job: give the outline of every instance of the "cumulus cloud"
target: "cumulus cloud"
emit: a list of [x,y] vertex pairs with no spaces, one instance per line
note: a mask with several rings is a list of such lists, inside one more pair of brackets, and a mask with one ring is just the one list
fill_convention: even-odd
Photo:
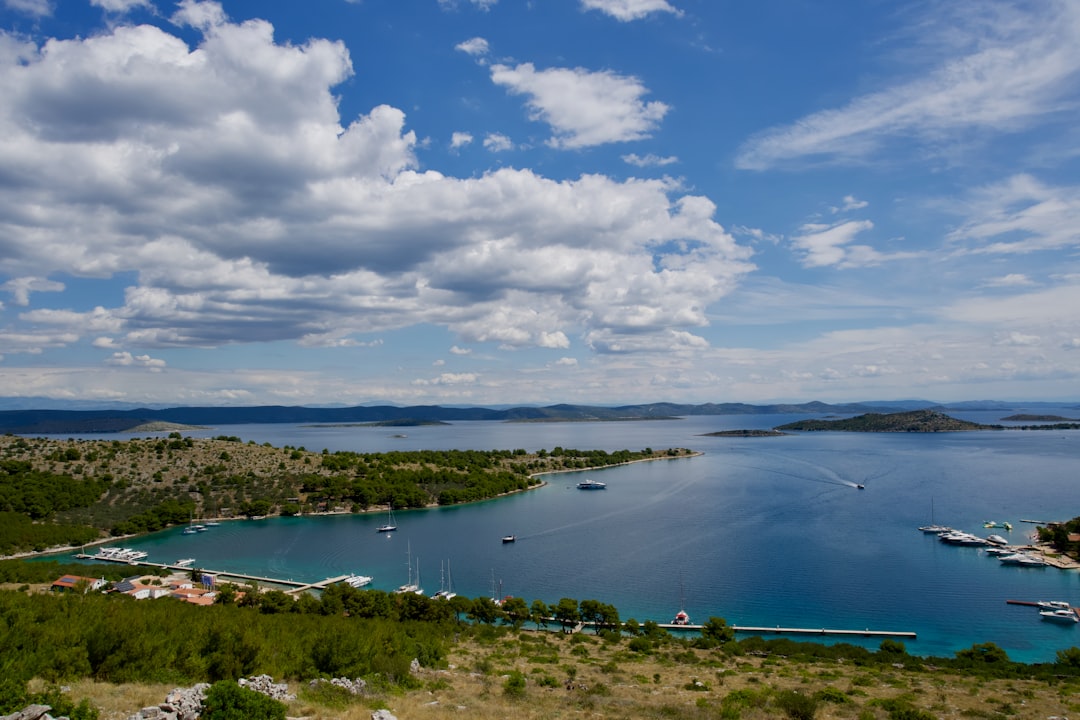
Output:
[[511,139],[503,133],[490,133],[483,139],[483,144],[484,148],[492,152],[505,152],[513,149],[514,145]]
[[1080,4],[1066,0],[1053,0],[1039,5],[958,3],[957,13],[946,34],[952,45],[938,65],[923,76],[895,82],[881,90],[854,99],[843,107],[815,112],[791,124],[769,129],[745,142],[737,155],[736,164],[739,168],[763,170],[786,162],[809,158],[823,158],[832,161],[861,161],[895,138],[913,138],[929,148],[945,139],[975,129],[991,132],[1011,132],[1028,127],[1035,119],[1070,109],[1063,98],[1074,89],[1080,69]]
[[479,57],[487,55],[489,51],[489,45],[486,39],[479,37],[475,37],[458,44],[455,49],[475,57]]
[[115,352],[105,363],[109,365],[128,367],[139,367],[154,370],[159,370],[165,367],[166,363],[162,360],[153,358],[148,355],[132,355],[129,351]]
[[65,288],[65,284],[41,278],[33,277],[23,277],[10,280],[0,286],[0,290],[11,293],[13,302],[20,306],[28,306],[31,292],[62,292]]
[[501,64],[491,66],[491,78],[495,84],[506,87],[511,93],[526,95],[531,120],[546,122],[555,134],[548,142],[552,147],[574,149],[616,142],[634,141],[650,137],[670,108],[660,101],[646,102],[641,98],[649,92],[637,78],[608,71],[593,72],[582,68],[552,68],[538,71],[532,63],[523,63],[513,67]]
[[42,17],[51,15],[53,11],[52,3],[48,0],[4,0],[5,7],[15,11],[38,17]]
[[[594,346],[627,348],[697,343],[678,333],[708,324],[707,307],[729,293],[752,268],[748,252],[715,219],[714,203],[667,180],[616,180],[599,174],[555,181],[525,169],[504,169],[461,179],[418,168],[415,137],[402,110],[381,104],[353,118],[342,118],[334,89],[354,72],[343,43],[314,38],[301,45],[277,43],[270,23],[257,19],[233,24],[219,3],[184,1],[173,19],[202,33],[196,48],[156,26],[120,26],[92,36],[25,44],[0,57],[0,171],[6,179],[0,203],[5,239],[0,269],[8,278],[131,277],[122,300],[93,314],[32,310],[13,323],[3,347],[8,354],[91,336],[105,349],[131,353],[133,359],[153,347],[207,347],[286,340],[309,346],[358,347],[360,335],[425,324],[448,328],[465,342],[490,341],[504,347],[568,348],[571,338],[590,337]],[[631,78],[572,70],[554,74],[512,69],[514,87],[532,94],[566,147],[628,139],[645,132],[666,110],[641,103],[642,86]],[[61,290],[47,280],[11,280],[6,288],[18,302],[37,292]],[[551,82],[588,106],[571,113],[539,86]],[[37,334],[28,323],[47,323],[57,332]]]
[[627,22],[640,19],[654,13],[666,12],[681,16],[682,12],[664,0],[581,0],[582,8],[586,10],[598,10],[622,22]]
[[137,7],[153,7],[149,0],[90,0],[91,5],[99,7],[111,13],[122,14],[126,13]]
[[452,354],[462,356],[471,354],[473,350],[466,348],[462,348],[455,345],[450,348],[449,352]]
[[451,137],[451,141],[450,145],[452,149],[459,149],[472,143],[474,138],[470,133],[464,132],[454,132]]
[[802,264],[807,267],[838,266],[842,265],[849,259],[851,250],[850,243],[860,234],[873,228],[873,223],[869,221],[847,221],[836,225],[815,224],[806,224],[800,228],[801,234],[792,237],[791,242],[801,256]]
[[631,153],[622,156],[622,160],[628,164],[640,167],[660,167],[678,163],[678,158],[674,156],[663,157],[653,154],[648,154],[644,156],[640,156],[635,153]]

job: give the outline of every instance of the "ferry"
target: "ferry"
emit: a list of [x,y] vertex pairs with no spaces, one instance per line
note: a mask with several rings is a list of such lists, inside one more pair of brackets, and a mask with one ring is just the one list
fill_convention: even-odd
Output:
[[583,490],[601,490],[606,489],[606,484],[600,481],[590,480],[585,480],[578,483],[576,487]]

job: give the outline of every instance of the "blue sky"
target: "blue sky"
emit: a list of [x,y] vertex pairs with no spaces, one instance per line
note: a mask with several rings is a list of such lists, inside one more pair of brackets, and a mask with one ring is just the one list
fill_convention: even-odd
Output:
[[1080,5],[1072,0],[867,2],[668,0],[182,0],[0,0],[0,396],[188,404],[437,404],[834,401],[924,398],[939,400],[1080,400]]

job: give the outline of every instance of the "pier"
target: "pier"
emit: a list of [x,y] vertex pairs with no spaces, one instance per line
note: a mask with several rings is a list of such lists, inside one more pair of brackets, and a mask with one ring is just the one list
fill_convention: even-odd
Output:
[[[864,630],[786,627],[782,626],[768,627],[729,625],[730,629],[737,633],[760,635],[775,634],[802,635],[825,635],[875,637],[898,637],[912,639],[917,638],[917,633],[908,631],[888,631],[864,629]],[[668,630],[682,630],[699,631],[704,627],[700,625],[680,625],[668,623],[660,623],[659,627]]]
[[243,581],[285,586],[289,588],[285,592],[291,594],[296,594],[313,589],[321,590],[330,585],[344,580],[350,575],[329,578],[315,582],[304,582],[265,577],[227,571],[221,571],[187,565],[179,565],[167,563],[159,563],[142,560],[128,560],[91,555],[81,553],[74,556],[79,559],[103,562],[110,562],[138,567],[149,567],[189,573],[196,569],[203,573],[219,578],[237,579]]

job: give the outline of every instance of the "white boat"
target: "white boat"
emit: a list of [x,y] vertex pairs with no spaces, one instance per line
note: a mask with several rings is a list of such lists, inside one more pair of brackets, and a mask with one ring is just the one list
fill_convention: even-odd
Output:
[[179,567],[187,567],[191,565],[195,562],[195,558],[186,558],[184,559],[180,559],[175,562],[175,565]]
[[1041,610],[1072,610],[1071,606],[1068,602],[1062,601],[1040,601],[1035,604]]
[[351,574],[342,581],[343,582],[355,588],[359,588],[368,585],[373,581],[373,577],[355,574]]
[[584,490],[601,490],[606,489],[606,484],[602,482],[589,479],[577,483],[576,488]]
[[973,546],[986,545],[987,541],[982,538],[970,533],[959,531],[940,534],[939,539],[943,542],[949,544],[967,546]]
[[182,529],[182,534],[187,535],[194,535],[198,533],[198,530],[193,526],[189,526]]
[[413,580],[412,569],[413,568],[411,556],[411,544],[407,546],[407,557],[408,579],[407,583],[397,588],[394,592],[400,594],[412,593],[417,594],[423,594],[423,590],[420,582],[419,559],[417,559],[416,566],[416,577],[415,581]]
[[1042,619],[1048,621],[1065,624],[1076,624],[1080,619],[1075,611],[1071,610],[1060,610],[1044,610],[1039,612]]
[[388,515],[387,522],[383,525],[379,526],[376,530],[381,533],[386,532],[392,532],[397,530],[397,528],[392,509],[392,503],[388,507]]
[[452,577],[450,573],[450,564],[448,559],[445,568],[445,576],[442,563],[440,565],[440,590],[433,595],[431,599],[440,599],[449,600],[457,595],[452,588]]
[[502,544],[512,543],[516,541],[516,535],[506,535],[501,538]]
[[1000,557],[999,560],[1002,564],[1023,567],[1043,567],[1047,566],[1047,562],[1043,558],[1034,556],[1026,553],[1017,553]]
[[987,541],[995,545],[1003,546],[1008,544],[1008,540],[1001,536],[996,534],[993,534],[986,537]]
[[931,524],[926,526],[919,527],[918,529],[923,532],[929,534],[940,534],[949,532],[953,532],[953,529],[949,527],[936,524],[934,520],[934,507],[933,500],[931,500]]

